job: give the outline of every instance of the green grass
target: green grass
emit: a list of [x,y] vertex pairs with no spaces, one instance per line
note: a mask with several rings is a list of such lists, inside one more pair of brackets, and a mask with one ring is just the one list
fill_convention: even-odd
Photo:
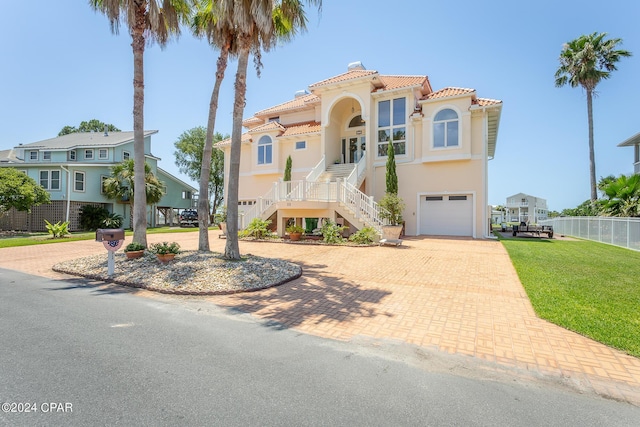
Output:
[[558,325],[640,358],[640,253],[630,250],[584,240],[545,240],[533,239],[501,239],[511,258],[516,270],[538,316]]
[[[28,233],[15,237],[8,237],[0,238],[0,248],[34,245],[85,240],[90,240],[95,239],[95,232],[80,232],[73,233],[64,238],[52,239],[48,233]],[[174,227],[172,228],[168,227],[147,228],[147,234],[197,232],[199,228],[182,228]],[[124,236],[133,236],[133,231],[126,231]],[[210,229],[217,229],[217,227],[210,227]]]

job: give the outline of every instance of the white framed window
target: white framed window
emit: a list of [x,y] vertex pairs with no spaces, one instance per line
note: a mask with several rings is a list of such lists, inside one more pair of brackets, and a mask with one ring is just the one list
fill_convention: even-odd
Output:
[[94,158],[94,151],[91,149],[86,149],[84,152],[84,159],[85,159],[89,160]]
[[192,199],[192,192],[190,191],[182,191],[182,199],[183,199],[187,200]]
[[51,161],[51,151],[44,151],[43,154],[43,160]]
[[110,177],[103,175],[101,177],[100,193],[103,194],[105,194],[106,193],[105,188],[105,184],[106,180]]
[[101,159],[107,159],[108,157],[108,150],[106,149],[99,149],[99,153],[98,158]]
[[129,160],[130,158],[130,152],[126,151],[123,151],[122,156],[123,160]]
[[60,190],[60,170],[40,170],[39,173],[39,183],[44,189],[49,190]]
[[29,154],[29,159],[32,160],[38,160],[38,151],[30,151]]
[[85,192],[85,173],[83,172],[75,171],[74,174],[74,191],[79,192]]
[[393,141],[394,151],[395,155],[402,155],[406,154],[406,98],[402,97],[391,100],[386,100],[378,102],[378,124],[377,157],[387,157],[388,142]]
[[457,113],[452,109],[448,108],[440,111],[435,115],[433,125],[433,146],[436,148],[455,147],[459,147],[459,118]]
[[74,161],[76,160],[76,151],[74,150],[70,150],[68,153],[68,159]]
[[272,164],[272,154],[273,144],[271,139],[268,135],[264,135],[259,139],[258,144],[258,155],[257,162],[260,166],[260,164]]
[[306,141],[297,141],[295,144],[295,149],[298,150],[302,150],[306,149]]

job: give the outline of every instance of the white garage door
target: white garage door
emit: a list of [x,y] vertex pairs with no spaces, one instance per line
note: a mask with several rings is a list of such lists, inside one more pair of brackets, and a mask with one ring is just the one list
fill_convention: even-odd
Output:
[[468,194],[465,195],[421,196],[421,203],[420,233],[426,235],[473,236],[473,204],[472,195]]

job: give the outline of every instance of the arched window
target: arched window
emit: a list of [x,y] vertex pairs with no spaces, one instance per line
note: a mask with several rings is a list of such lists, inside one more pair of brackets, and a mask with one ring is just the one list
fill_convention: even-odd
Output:
[[258,164],[268,164],[272,163],[272,141],[270,137],[265,135],[259,139],[258,144]]
[[361,115],[355,115],[357,116],[353,117],[349,123],[348,127],[351,128],[356,127],[360,127],[365,125],[365,123],[362,119]]
[[436,114],[433,125],[433,143],[434,147],[455,147],[459,146],[459,120],[458,115],[453,109],[443,109]]

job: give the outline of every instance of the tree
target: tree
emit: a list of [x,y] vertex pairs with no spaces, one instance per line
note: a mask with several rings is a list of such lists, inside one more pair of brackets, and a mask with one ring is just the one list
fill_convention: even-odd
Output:
[[9,209],[14,208],[19,211],[29,211],[34,206],[51,203],[49,193],[45,190],[32,178],[14,168],[0,168],[0,217]]
[[86,132],[104,132],[105,126],[109,132],[120,132],[120,129],[111,124],[107,124],[96,119],[94,119],[87,121],[82,121],[78,127],[79,128],[73,127],[68,125],[63,127],[61,131],[57,135],[61,136],[73,133]]
[[[243,2],[231,1],[216,1],[220,26],[235,30],[238,57],[234,97],[232,134],[229,164],[229,179],[226,196],[227,204],[227,236],[224,257],[230,259],[240,259],[238,240],[238,207],[239,175],[242,127],[242,119],[245,103],[247,66],[250,53],[252,53],[258,74],[261,66],[261,52],[269,50],[276,42],[290,40],[300,30],[306,30],[306,17],[301,0],[248,0]],[[321,9],[322,0],[307,0],[307,3],[317,5]]]
[[575,208],[571,208],[563,209],[560,216],[599,216],[599,211],[596,204],[595,204],[589,199],[584,202]]
[[387,150],[386,175],[386,193],[397,194],[398,192],[398,180],[396,170],[395,156],[395,152],[392,140],[389,140]]
[[595,89],[601,80],[610,78],[611,72],[616,70],[616,63],[623,57],[630,57],[631,53],[625,50],[615,49],[622,42],[622,38],[606,39],[607,33],[594,33],[588,35],[584,35],[564,45],[559,58],[560,65],[555,74],[555,87],[561,87],[567,84],[574,88],[580,86],[586,91],[587,99],[588,120],[591,198],[591,202],[595,203],[597,199],[594,144],[592,99]]
[[599,201],[601,208],[601,212],[605,215],[609,216],[628,217],[636,217],[640,216],[640,175],[635,174],[628,176],[622,175],[616,179],[605,184],[602,188],[606,198]]
[[[111,168],[111,176],[105,179],[103,186],[103,190],[106,196],[111,199],[122,200],[129,200],[132,212],[135,212],[135,204],[139,200],[135,195],[135,189],[138,183],[135,177],[135,163],[133,159],[129,159]],[[145,189],[145,202],[149,205],[157,203],[161,200],[164,193],[163,189],[164,185],[152,172],[150,167],[145,161],[144,168],[143,185]],[[146,205],[143,206],[146,218]]]
[[[118,34],[121,19],[126,24],[132,37],[133,65],[134,72],[133,85],[133,108],[134,150],[136,185],[140,187],[144,186],[145,168],[144,135],[144,74],[143,61],[145,44],[156,41],[163,48],[172,35],[179,35],[180,31],[179,26],[181,22],[186,22],[191,14],[191,0],[88,0],[92,8],[105,14],[110,22],[112,32]],[[146,231],[147,227],[146,212],[146,192],[140,191],[134,194],[135,200],[133,214],[133,242],[147,246]]]
[[398,195],[398,180],[396,171],[395,152],[392,140],[389,140],[387,150],[386,175],[386,192],[384,197],[379,201],[379,205],[382,209],[380,213],[380,217],[389,221],[390,225],[396,226],[403,222],[402,214],[405,207],[403,200]]
[[[175,163],[179,168],[180,172],[185,174],[195,181],[200,181],[207,129],[201,126],[189,130],[182,133],[174,144],[177,151],[173,152],[176,158]],[[211,211],[207,204],[207,213],[216,212],[217,208],[222,204],[223,198],[224,172],[224,153],[219,149],[214,147],[210,151],[211,155],[208,180],[206,189],[204,194],[208,194],[207,201],[211,200]],[[224,139],[228,139],[230,136],[224,136],[220,133],[214,133],[213,142],[218,142]]]
[[287,182],[291,181],[292,163],[292,159],[290,155],[289,155],[286,161],[285,169],[284,174],[283,181]]

